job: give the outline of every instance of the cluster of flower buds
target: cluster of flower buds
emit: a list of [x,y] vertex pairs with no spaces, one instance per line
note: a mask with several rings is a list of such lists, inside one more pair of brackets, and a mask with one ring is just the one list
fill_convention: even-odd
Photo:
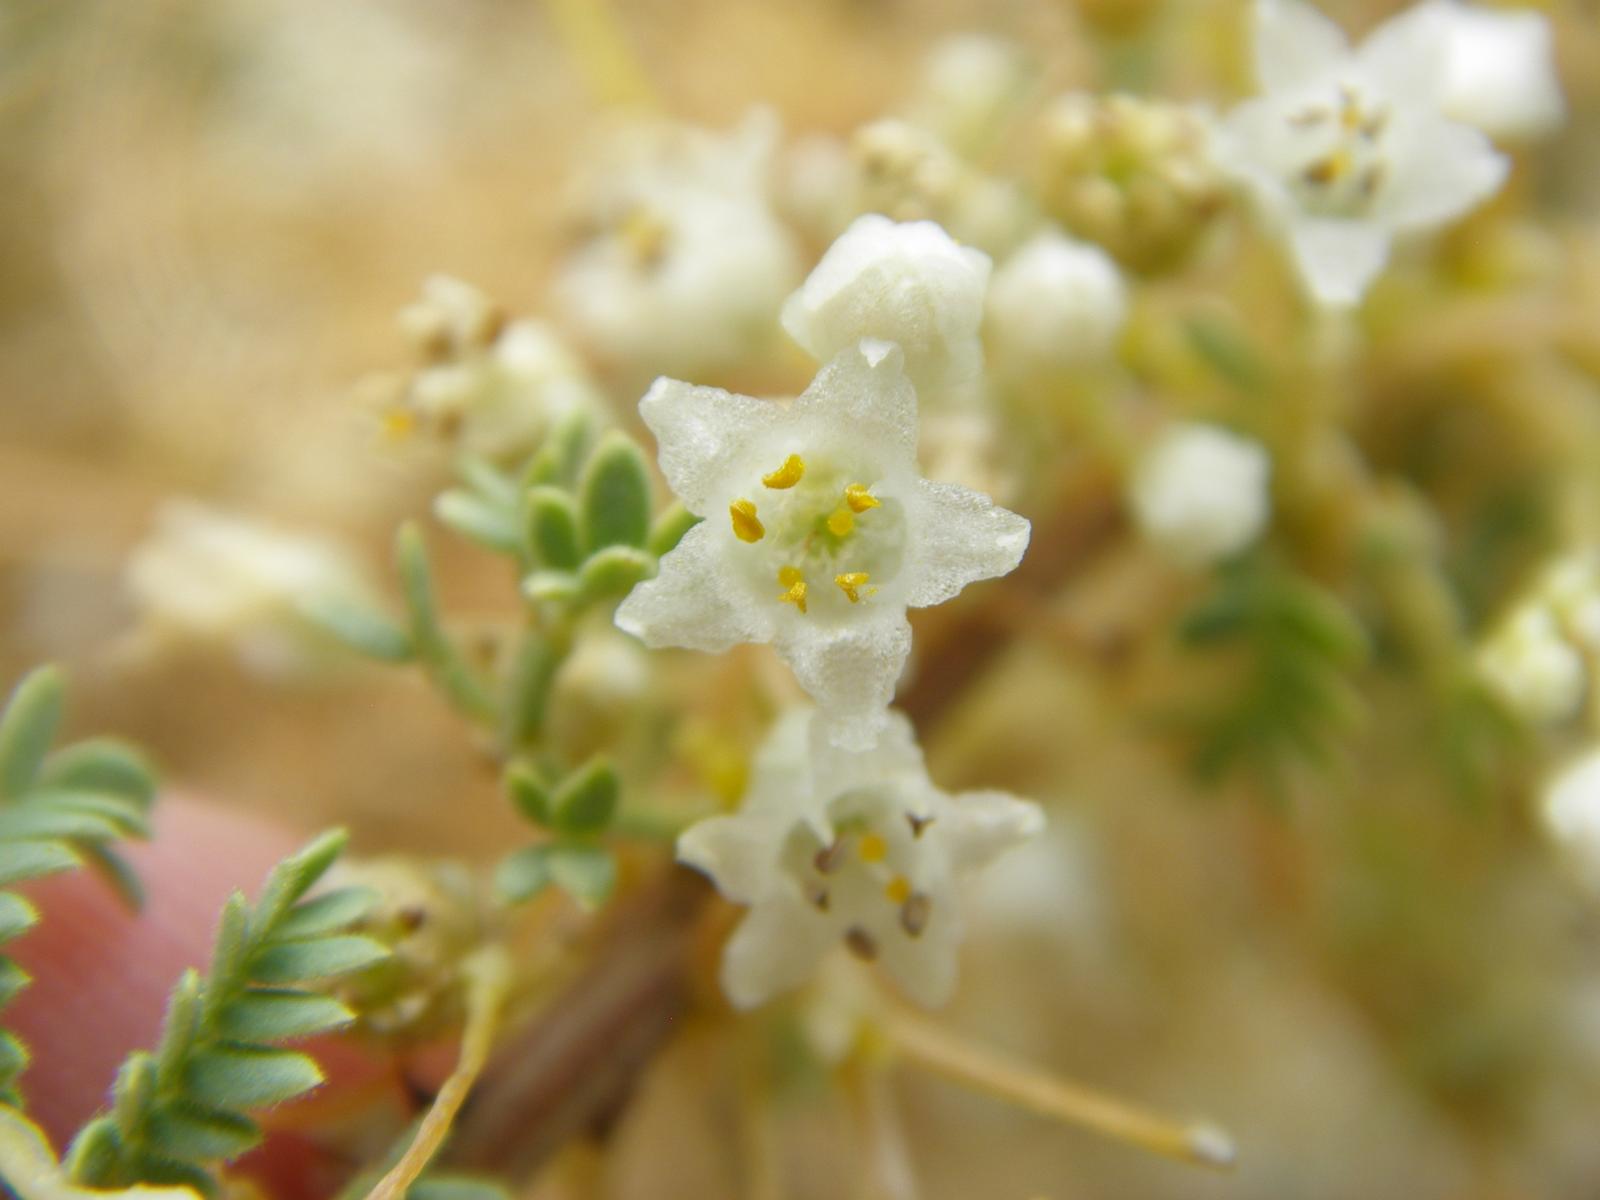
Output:
[[686,508],[704,518],[617,609],[616,624],[650,644],[720,652],[746,642],[773,643],[818,707],[783,720],[762,754],[741,814],[696,824],[680,840],[680,856],[707,871],[730,898],[753,907],[724,958],[723,981],[735,1004],[752,1005],[807,978],[823,949],[835,942],[883,966],[911,996],[930,1004],[944,999],[953,984],[958,923],[952,892],[954,878],[1043,826],[1037,807],[1005,796],[946,797],[929,783],[908,722],[888,709],[912,642],[906,609],[943,603],[970,583],[1006,574],[1019,563],[1029,539],[1029,523],[974,491],[922,478],[917,465],[919,398],[948,396],[974,386],[983,366],[979,334],[990,262],[931,223],[898,224],[882,216],[865,216],[846,230],[783,309],[783,328],[823,365],[809,387],[794,401],[764,400],[660,378],[641,402],[641,415],[658,440],[661,469]]

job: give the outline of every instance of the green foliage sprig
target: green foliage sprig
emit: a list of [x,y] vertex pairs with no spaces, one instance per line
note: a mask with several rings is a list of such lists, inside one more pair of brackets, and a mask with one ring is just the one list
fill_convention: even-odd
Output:
[[[87,864],[99,870],[136,906],[142,898],[137,879],[110,844],[122,838],[148,836],[147,814],[154,795],[154,778],[147,764],[133,749],[112,739],[91,739],[50,752],[64,710],[63,674],[55,667],[42,667],[27,675],[13,692],[0,719],[0,888]],[[0,1030],[0,1102],[20,1107],[17,1080],[29,1061],[25,1048],[13,1034]],[[0,946],[12,940],[37,923],[38,910],[18,893],[0,890]],[[11,1001],[30,981],[13,961],[0,955],[0,1008]]]
[[345,974],[380,961],[388,952],[379,942],[349,932],[377,899],[369,888],[344,888],[303,899],[343,850],[346,835],[335,831],[319,838],[272,870],[255,905],[236,892],[223,909],[209,974],[187,970],[173,991],[158,1047],[132,1053],[121,1067],[113,1091],[111,1111],[88,1124],[74,1140],[66,1162],[75,1182],[97,1188],[126,1187],[138,1183],[187,1185],[208,1196],[218,1191],[213,1165],[240,1155],[259,1142],[262,1132],[247,1112],[297,1098],[323,1081],[314,1059],[280,1044],[342,1027],[356,1016],[344,1004],[307,984]]
[[597,434],[592,415],[579,413],[557,424],[518,470],[468,457],[457,463],[458,484],[437,496],[433,515],[455,533],[513,562],[527,614],[515,643],[491,665],[480,664],[444,629],[423,533],[410,522],[398,531],[396,557],[406,609],[403,622],[345,606],[322,606],[309,613],[349,647],[388,663],[416,662],[459,713],[491,733],[504,771],[504,789],[518,810],[553,839],[515,852],[500,865],[497,891],[506,902],[523,902],[553,883],[589,906],[602,902],[614,888],[617,865],[601,840],[617,811],[621,785],[614,767],[603,758],[567,763],[544,737],[550,698],[585,613],[616,600],[657,570],[657,563],[699,519],[675,503],[653,517],[652,484],[644,453],[632,439],[616,429]]
[[1349,675],[1368,658],[1368,639],[1362,627],[1339,600],[1301,575],[1254,557],[1228,565],[1218,572],[1215,589],[1183,617],[1178,630],[1181,642],[1194,652],[1234,652],[1242,674],[1220,704],[1211,702],[1184,722],[1194,742],[1192,765],[1202,780],[1215,783],[1236,770],[1251,769],[1276,792],[1282,789],[1286,770],[1296,762],[1325,768],[1331,762],[1339,735],[1357,724],[1365,710]]

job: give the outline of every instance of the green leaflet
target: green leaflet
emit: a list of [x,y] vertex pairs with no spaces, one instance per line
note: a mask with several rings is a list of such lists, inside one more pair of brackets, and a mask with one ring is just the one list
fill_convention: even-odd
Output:
[[321,1083],[322,1073],[311,1056],[277,1044],[348,1025],[354,1015],[344,1004],[304,984],[357,970],[386,957],[383,945],[347,931],[365,918],[377,896],[366,888],[345,888],[306,898],[343,849],[346,836],[336,831],[316,840],[274,868],[254,905],[237,893],[223,908],[208,975],[187,971],[174,988],[159,1043],[153,1051],[130,1054],[113,1087],[112,1111],[81,1130],[67,1159],[74,1183],[101,1188],[181,1181],[209,1195],[217,1190],[209,1165],[241,1154],[258,1142],[261,1133],[246,1111],[292,1100]]
[[[114,739],[91,739],[51,753],[51,744],[63,715],[65,692],[63,674],[52,666],[34,670],[15,687],[0,719],[0,888],[85,865],[95,867],[135,907],[143,896],[135,876],[109,844],[123,838],[149,836],[147,813],[155,791],[154,775],[141,755]],[[26,899],[0,890],[0,946],[21,935],[38,922],[39,914]],[[14,1082],[28,1061],[25,1047],[12,1035],[0,1032],[0,1099],[20,1104]],[[28,975],[0,955],[0,1007],[8,1002],[29,983]]]

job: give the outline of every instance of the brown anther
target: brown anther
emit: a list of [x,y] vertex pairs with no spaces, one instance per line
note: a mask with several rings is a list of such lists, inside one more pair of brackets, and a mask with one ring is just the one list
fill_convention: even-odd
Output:
[[426,909],[419,905],[410,905],[397,910],[396,919],[403,930],[407,932],[414,932],[422,927],[428,921],[428,914]]
[[813,857],[813,866],[821,874],[831,874],[839,865],[845,853],[843,840],[837,840],[829,846],[819,849]]
[[915,893],[905,901],[900,910],[900,923],[905,932],[912,937],[918,937],[926,928],[931,912],[931,898],[924,893]]
[[850,952],[863,961],[872,961],[876,959],[878,952],[877,944],[868,932],[859,926],[853,926],[844,934],[844,943]]
[[907,811],[906,818],[914,838],[919,838],[928,826],[932,824],[934,818],[930,816],[924,816]]
[[809,903],[822,912],[828,912],[830,905],[830,898],[828,890],[820,885],[816,885],[809,890],[806,897]]

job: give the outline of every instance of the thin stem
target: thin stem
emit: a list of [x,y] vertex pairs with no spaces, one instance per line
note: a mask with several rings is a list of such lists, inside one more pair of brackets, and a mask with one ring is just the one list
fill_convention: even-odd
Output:
[[658,98],[626,40],[609,0],[546,0],[546,8],[552,23],[589,86],[601,103],[614,106],[659,107]]
[[903,1057],[962,1084],[981,1090],[1038,1114],[1080,1126],[1110,1138],[1176,1160],[1216,1168],[1230,1168],[1235,1160],[1235,1147],[1229,1135],[1211,1124],[1180,1122],[1039,1071],[957,1038],[938,1026],[904,1012],[894,1012],[880,1030]]
[[401,1200],[443,1144],[464,1102],[485,1065],[499,1025],[502,1008],[509,988],[511,969],[506,954],[498,947],[489,947],[466,964],[467,987],[467,1015],[458,1063],[440,1090],[405,1153],[367,1195],[367,1200]]

